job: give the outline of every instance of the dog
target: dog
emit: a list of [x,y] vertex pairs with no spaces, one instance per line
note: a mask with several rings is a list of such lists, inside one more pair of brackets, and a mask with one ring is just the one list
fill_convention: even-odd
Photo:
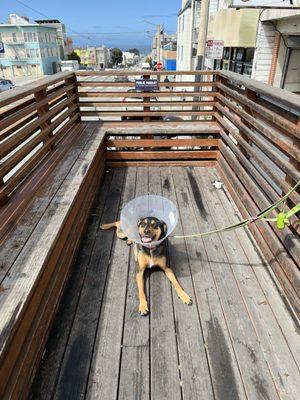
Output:
[[[147,268],[158,267],[162,269],[172,284],[178,296],[185,304],[190,305],[192,304],[192,300],[188,294],[183,289],[180,285],[173,271],[167,263],[166,239],[158,245],[151,247],[151,241],[152,243],[158,241],[165,237],[167,232],[167,225],[162,221],[152,216],[137,220],[138,231],[142,242],[147,243],[150,247],[144,246],[138,243],[134,243],[134,254],[138,269],[136,276],[139,300],[139,312],[142,316],[146,316],[149,312],[148,305],[144,288],[144,273]],[[115,226],[117,237],[123,240],[127,240],[128,245],[132,244],[132,242],[121,229],[119,221],[109,224],[102,224],[99,228],[104,230],[114,228]]]

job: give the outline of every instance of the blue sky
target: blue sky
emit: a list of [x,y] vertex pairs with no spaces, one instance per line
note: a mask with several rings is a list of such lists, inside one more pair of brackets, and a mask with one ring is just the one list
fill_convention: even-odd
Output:
[[124,50],[130,47],[136,47],[142,50],[150,47],[150,39],[145,31],[149,31],[152,35],[155,27],[142,21],[147,20],[154,24],[160,23],[164,25],[166,33],[172,33],[176,32],[177,20],[177,14],[180,8],[181,0],[128,0],[130,1],[114,0],[107,1],[101,0],[88,0],[84,1],[68,0],[1,0],[0,7],[1,22],[6,21],[8,14],[15,13],[28,16],[32,20],[46,18],[45,16],[58,19],[65,23],[67,28],[68,34],[73,37],[75,43],[82,45],[99,45],[103,43],[110,47],[117,46]]

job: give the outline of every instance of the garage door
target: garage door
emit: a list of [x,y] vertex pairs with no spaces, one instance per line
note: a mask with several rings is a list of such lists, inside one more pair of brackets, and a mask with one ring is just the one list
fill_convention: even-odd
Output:
[[13,68],[14,72],[14,76],[16,77],[25,76],[26,74],[26,68],[23,66],[14,66]]
[[7,79],[12,79],[11,68],[9,67],[3,67],[2,72],[3,70],[3,77]]

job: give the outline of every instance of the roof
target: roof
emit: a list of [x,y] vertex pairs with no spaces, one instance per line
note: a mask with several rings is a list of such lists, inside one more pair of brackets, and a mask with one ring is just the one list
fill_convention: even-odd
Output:
[[183,9],[180,10],[178,14],[179,17],[182,13],[183,13],[189,8],[191,8],[191,0],[188,0],[183,8]]
[[35,22],[39,24],[50,23],[56,23],[60,24],[61,22],[59,20],[55,19],[49,19],[45,20],[35,20]]
[[31,28],[33,27],[39,29],[49,29],[56,30],[56,28],[55,27],[39,25],[40,24],[29,24],[23,23],[25,24],[0,24],[0,29],[3,28],[26,28],[30,27]]

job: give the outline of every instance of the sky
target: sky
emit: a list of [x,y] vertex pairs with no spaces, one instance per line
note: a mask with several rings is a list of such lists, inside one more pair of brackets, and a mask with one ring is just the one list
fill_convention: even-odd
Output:
[[[135,47],[145,53],[150,49],[151,39],[148,35],[153,36],[155,29],[155,24],[160,24],[164,25],[166,33],[175,33],[177,24],[177,15],[180,9],[181,4],[181,0],[131,0],[127,1],[121,0],[88,0],[84,1],[68,0],[0,0],[0,22],[6,22],[9,14],[14,13],[28,16],[31,20],[51,18],[58,19],[66,25],[67,32],[68,36],[73,36],[74,44],[83,46],[88,45],[92,46],[104,44],[109,47],[118,47],[124,50]],[[144,22],[146,19],[149,23]]]

